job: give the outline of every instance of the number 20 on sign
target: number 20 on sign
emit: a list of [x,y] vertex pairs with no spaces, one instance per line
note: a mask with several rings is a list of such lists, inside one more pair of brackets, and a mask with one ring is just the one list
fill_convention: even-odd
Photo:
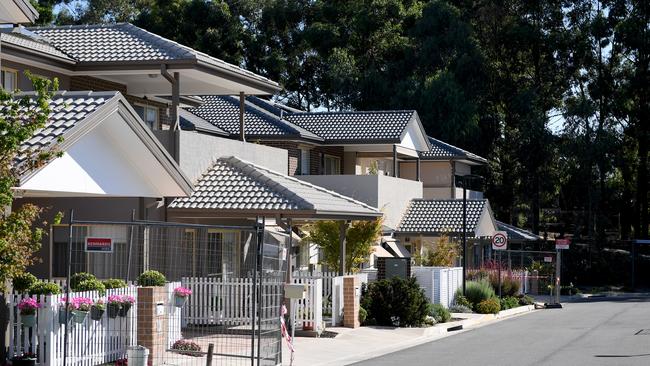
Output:
[[507,233],[504,231],[496,231],[492,237],[492,249],[495,250],[506,250],[507,248],[507,244],[508,240]]

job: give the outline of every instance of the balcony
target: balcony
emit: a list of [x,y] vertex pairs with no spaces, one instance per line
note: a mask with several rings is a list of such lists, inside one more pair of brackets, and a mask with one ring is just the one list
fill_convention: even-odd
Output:
[[384,214],[384,225],[393,228],[397,227],[405,210],[411,199],[418,198],[423,198],[423,187],[421,182],[405,179],[381,175],[303,175],[295,177],[300,179],[350,197],[382,210]]

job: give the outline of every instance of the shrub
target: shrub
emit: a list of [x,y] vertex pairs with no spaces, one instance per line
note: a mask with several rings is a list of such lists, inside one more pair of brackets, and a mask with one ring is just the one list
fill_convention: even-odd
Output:
[[26,272],[21,274],[14,277],[12,281],[13,288],[15,292],[21,293],[25,293],[34,283],[38,281],[36,277],[30,273]]
[[519,303],[522,306],[528,305],[532,305],[534,304],[534,300],[531,296],[522,294],[522,295],[517,296]]
[[[508,296],[510,297],[515,296],[519,293],[520,283],[515,279],[509,276],[504,276],[506,277],[502,277],[501,284],[501,295],[505,297]],[[495,293],[499,294],[499,288],[498,275],[490,276],[490,283],[493,288]]]
[[[477,304],[483,301],[495,296],[495,293],[490,283],[486,280],[480,280],[478,281],[470,281],[466,282],[466,289],[465,296],[472,306],[475,310]],[[462,289],[459,289],[456,294],[457,298],[460,294],[462,297]]]
[[389,280],[383,280],[372,283],[368,288],[366,296],[370,299],[364,299],[364,304],[368,304],[371,306],[366,309],[370,318],[368,320],[379,325],[388,326],[399,326],[403,327],[418,326],[423,324],[427,315],[429,314],[430,305],[423,291],[417,283],[415,278],[403,279],[396,277]]
[[362,307],[360,307],[359,312],[359,316],[358,314],[359,320],[359,322],[362,324],[364,324],[366,320],[367,316],[368,315],[366,310]]
[[29,295],[45,295],[60,294],[61,290],[60,286],[55,283],[50,282],[36,281],[29,289]]
[[471,309],[472,307],[472,303],[464,296],[460,294],[457,294],[454,302],[456,305],[463,306],[467,307]]
[[177,341],[173,344],[171,348],[175,350],[182,351],[191,351],[189,352],[177,352],[180,354],[199,357],[203,356],[194,352],[201,352],[201,347],[197,343],[182,339]]
[[482,301],[477,304],[476,307],[476,311],[481,314],[494,314],[498,313],[501,309],[499,300],[497,298],[493,297]]
[[121,288],[127,287],[127,283],[123,280],[119,279],[114,279],[113,278],[102,281],[102,283],[106,289],[110,289]]
[[471,313],[473,312],[471,308],[469,306],[465,305],[455,304],[457,305],[452,305],[449,309],[450,312],[453,313]]
[[102,282],[96,279],[88,279],[80,282],[76,284],[74,291],[97,291],[102,295],[104,294],[106,289]]
[[79,284],[84,281],[91,280],[97,280],[97,278],[92,274],[85,272],[80,272],[72,275],[70,279],[70,289],[73,291],[80,291],[78,288]]
[[428,314],[433,317],[434,317],[437,323],[445,323],[451,320],[451,315],[450,311],[440,304],[432,304],[430,313]]
[[161,273],[153,270],[143,272],[137,279],[138,286],[164,286],[166,282],[165,276]]
[[505,310],[517,307],[519,306],[519,299],[515,297],[512,297],[508,296],[510,297],[505,297],[500,300],[500,306],[502,310]]

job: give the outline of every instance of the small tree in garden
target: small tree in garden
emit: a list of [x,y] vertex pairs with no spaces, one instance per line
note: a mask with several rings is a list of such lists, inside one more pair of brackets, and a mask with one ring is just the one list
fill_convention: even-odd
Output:
[[[35,92],[34,96],[18,98],[11,92],[0,88],[0,283],[4,284],[7,280],[25,272],[26,267],[36,262],[34,255],[40,248],[43,230],[34,227],[43,209],[35,205],[27,204],[9,213],[14,198],[12,188],[16,187],[21,177],[26,173],[45,164],[60,154],[54,148],[38,148],[22,150],[23,143],[33,137],[34,133],[45,126],[51,111],[49,102],[58,85],[57,79],[51,80],[34,77],[27,73],[33,84]],[[20,158],[20,163],[16,165],[16,158]]]
[[[346,232],[346,266],[345,270],[348,272],[356,270],[360,265],[366,261],[371,252],[371,248],[379,239],[381,235],[382,219],[368,221],[353,221]],[[340,222],[336,221],[318,221],[312,224],[308,225],[303,229],[308,232],[308,236],[304,240],[318,245],[323,251],[324,257],[321,263],[328,266],[332,270],[339,271],[340,245]]]
[[424,243],[424,252],[420,260],[422,266],[450,267],[454,266],[456,260],[460,254],[460,247],[458,243],[450,239],[447,234],[442,234],[435,245]]

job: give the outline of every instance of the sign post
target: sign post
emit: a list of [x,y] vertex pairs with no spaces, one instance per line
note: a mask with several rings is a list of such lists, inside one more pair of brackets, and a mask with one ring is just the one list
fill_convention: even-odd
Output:
[[501,272],[502,260],[501,255],[502,251],[507,249],[508,237],[507,232],[503,231],[496,231],[492,237],[492,249],[498,252],[498,279],[499,297],[502,298],[502,285]]
[[560,303],[561,281],[561,254],[562,250],[568,250],[570,245],[570,239],[557,239],[555,240],[557,260],[556,267],[555,290],[555,303],[559,307],[561,307]]

